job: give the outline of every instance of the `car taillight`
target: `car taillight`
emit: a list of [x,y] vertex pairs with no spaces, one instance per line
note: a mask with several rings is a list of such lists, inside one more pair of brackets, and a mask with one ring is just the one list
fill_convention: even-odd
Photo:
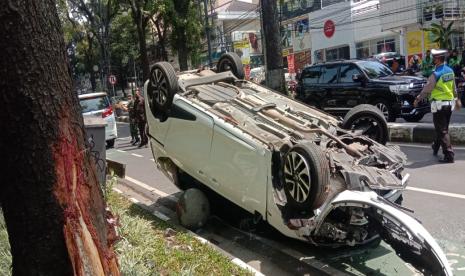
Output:
[[110,105],[109,107],[105,109],[102,113],[102,118],[105,118],[111,115],[112,115],[113,111],[112,107]]

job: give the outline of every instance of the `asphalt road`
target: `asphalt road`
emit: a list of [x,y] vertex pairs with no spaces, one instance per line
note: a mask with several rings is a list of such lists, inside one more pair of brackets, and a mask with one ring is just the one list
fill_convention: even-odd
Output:
[[[455,148],[456,160],[455,164],[441,164],[437,162],[437,158],[432,155],[429,145],[400,144],[401,148],[408,156],[408,163],[405,169],[411,176],[408,188],[404,193],[404,200],[403,205],[408,208],[414,210],[413,216],[417,218],[436,239],[444,250],[455,269],[455,275],[465,275],[465,180],[465,147]],[[107,151],[107,157],[126,163],[127,176],[151,186],[169,194],[178,192],[177,188],[168,181],[156,168],[150,149],[145,147],[140,149],[129,144],[130,137],[126,137],[129,133],[127,123],[118,123],[118,134],[121,138],[117,140],[116,147]]]

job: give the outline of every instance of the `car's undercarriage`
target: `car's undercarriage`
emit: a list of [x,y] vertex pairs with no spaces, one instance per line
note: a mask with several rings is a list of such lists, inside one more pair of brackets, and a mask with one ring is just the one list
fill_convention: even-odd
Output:
[[[182,73],[178,77],[179,95],[205,111],[215,115],[227,124],[241,131],[242,135],[258,142],[272,152],[272,165],[271,172],[273,187],[274,202],[281,213],[282,222],[300,238],[320,246],[352,246],[370,242],[380,237],[391,245],[398,255],[426,274],[437,275],[451,275],[445,256],[430,234],[400,205],[402,199],[401,192],[407,184],[408,174],[403,173],[406,157],[397,146],[385,146],[365,136],[360,135],[363,131],[342,128],[341,120],[254,83],[237,79],[230,71],[217,73],[209,70]],[[172,109],[160,114],[161,120],[166,119]],[[363,121],[364,116],[357,118]],[[376,121],[373,126],[378,127]]]

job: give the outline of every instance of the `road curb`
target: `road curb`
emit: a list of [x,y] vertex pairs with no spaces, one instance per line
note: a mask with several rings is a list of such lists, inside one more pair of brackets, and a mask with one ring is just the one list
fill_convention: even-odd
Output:
[[[388,123],[389,135],[389,140],[392,142],[398,142],[421,143],[431,143],[435,139],[436,135],[434,125],[430,123]],[[465,145],[465,124],[451,124],[449,127],[449,132],[451,139],[452,144]]]
[[123,122],[128,123],[129,121],[129,116],[118,116],[120,117],[115,117],[116,121],[119,122]]
[[106,159],[107,169],[107,174],[111,175],[112,173],[117,176],[123,179],[125,178],[126,168],[126,164],[118,162],[107,157]]

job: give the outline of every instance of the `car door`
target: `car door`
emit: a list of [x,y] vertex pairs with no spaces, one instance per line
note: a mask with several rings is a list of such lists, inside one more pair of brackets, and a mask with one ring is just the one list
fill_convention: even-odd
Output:
[[213,118],[204,112],[198,109],[191,104],[181,99],[177,99],[174,103],[170,116],[167,120],[168,128],[165,141],[169,141],[165,145],[165,149],[167,154],[177,166],[202,182],[207,181],[206,168],[208,166],[213,132]]
[[313,66],[307,68],[303,70],[300,80],[300,84],[301,88],[300,92],[297,98],[302,101],[310,105],[317,106],[317,107],[321,106],[321,102],[324,97],[324,94],[319,85],[319,79],[321,75],[320,66]]
[[356,81],[353,79],[353,75],[363,76],[361,72],[356,65],[348,63],[350,64],[342,64],[340,68],[339,77],[339,88],[341,89],[336,90],[332,97],[336,100],[336,105],[340,107],[351,108],[361,103],[362,81]]
[[325,110],[331,113],[338,113],[342,107],[343,110],[346,107],[339,105],[339,104],[334,96],[340,93],[340,87],[338,81],[338,77],[340,65],[337,63],[335,64],[329,64],[322,66],[321,73],[320,83],[321,87],[324,91],[325,96],[323,101],[324,105],[321,107]]
[[266,214],[267,180],[268,167],[263,146],[236,130],[215,122],[208,174],[210,177],[211,188],[229,200],[243,208],[251,213],[259,212],[264,218]]

